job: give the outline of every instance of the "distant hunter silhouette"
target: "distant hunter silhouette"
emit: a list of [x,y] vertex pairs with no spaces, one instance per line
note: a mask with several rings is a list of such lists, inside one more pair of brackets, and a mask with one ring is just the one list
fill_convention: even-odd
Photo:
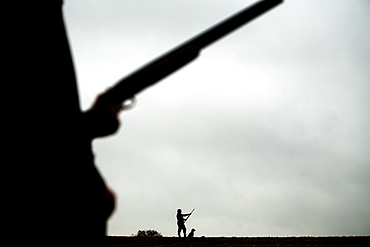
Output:
[[[185,238],[186,236],[186,230],[185,223],[186,221],[190,216],[194,210],[194,208],[191,213],[186,214],[182,214],[182,210],[178,208],[176,218],[177,218],[178,232],[178,236],[181,237],[181,232],[182,230]],[[186,218],[183,217],[185,216]]]

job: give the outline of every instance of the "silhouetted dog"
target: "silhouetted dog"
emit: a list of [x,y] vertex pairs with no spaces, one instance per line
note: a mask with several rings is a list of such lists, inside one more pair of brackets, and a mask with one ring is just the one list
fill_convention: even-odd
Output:
[[189,234],[188,233],[188,238],[190,238],[194,237],[194,232],[197,231],[193,228]]

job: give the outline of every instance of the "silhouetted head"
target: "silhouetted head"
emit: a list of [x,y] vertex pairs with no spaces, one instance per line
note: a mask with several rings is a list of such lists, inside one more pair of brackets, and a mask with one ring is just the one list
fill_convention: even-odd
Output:
[[193,228],[192,228],[191,232],[195,232],[197,230]]
[[181,209],[177,209],[177,213],[182,213],[182,210]]

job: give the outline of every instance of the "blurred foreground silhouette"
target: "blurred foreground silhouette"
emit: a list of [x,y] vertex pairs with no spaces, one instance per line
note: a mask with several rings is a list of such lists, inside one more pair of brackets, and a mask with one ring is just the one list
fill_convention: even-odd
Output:
[[5,206],[10,219],[5,226],[7,232],[5,235],[17,240],[17,246],[24,240],[29,245],[48,246],[52,243],[57,246],[103,246],[106,230],[106,221],[114,207],[114,195],[107,187],[95,166],[90,142],[96,137],[111,134],[118,129],[117,115],[121,107],[116,105],[102,105],[97,101],[88,112],[82,112],[80,108],[76,80],[62,15],[62,0],[41,0],[39,1],[13,1],[5,7],[11,12],[6,30],[6,67],[4,71],[8,81],[5,86],[6,98],[9,103],[5,112],[3,129],[8,133],[6,138],[5,157],[8,161],[5,174],[10,180]]

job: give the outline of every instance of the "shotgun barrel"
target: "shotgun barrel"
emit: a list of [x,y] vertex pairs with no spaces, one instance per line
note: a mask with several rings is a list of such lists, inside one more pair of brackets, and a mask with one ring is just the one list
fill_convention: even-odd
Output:
[[196,58],[202,49],[231,32],[283,2],[283,0],[262,0],[243,10],[230,17],[200,34],[194,37],[156,59],[119,81],[103,95],[106,101],[117,103],[121,103],[132,98],[138,93],[169,75],[187,64]]
[[193,210],[189,213],[188,217],[184,220],[184,223],[187,221],[194,211],[195,209],[194,207]]

